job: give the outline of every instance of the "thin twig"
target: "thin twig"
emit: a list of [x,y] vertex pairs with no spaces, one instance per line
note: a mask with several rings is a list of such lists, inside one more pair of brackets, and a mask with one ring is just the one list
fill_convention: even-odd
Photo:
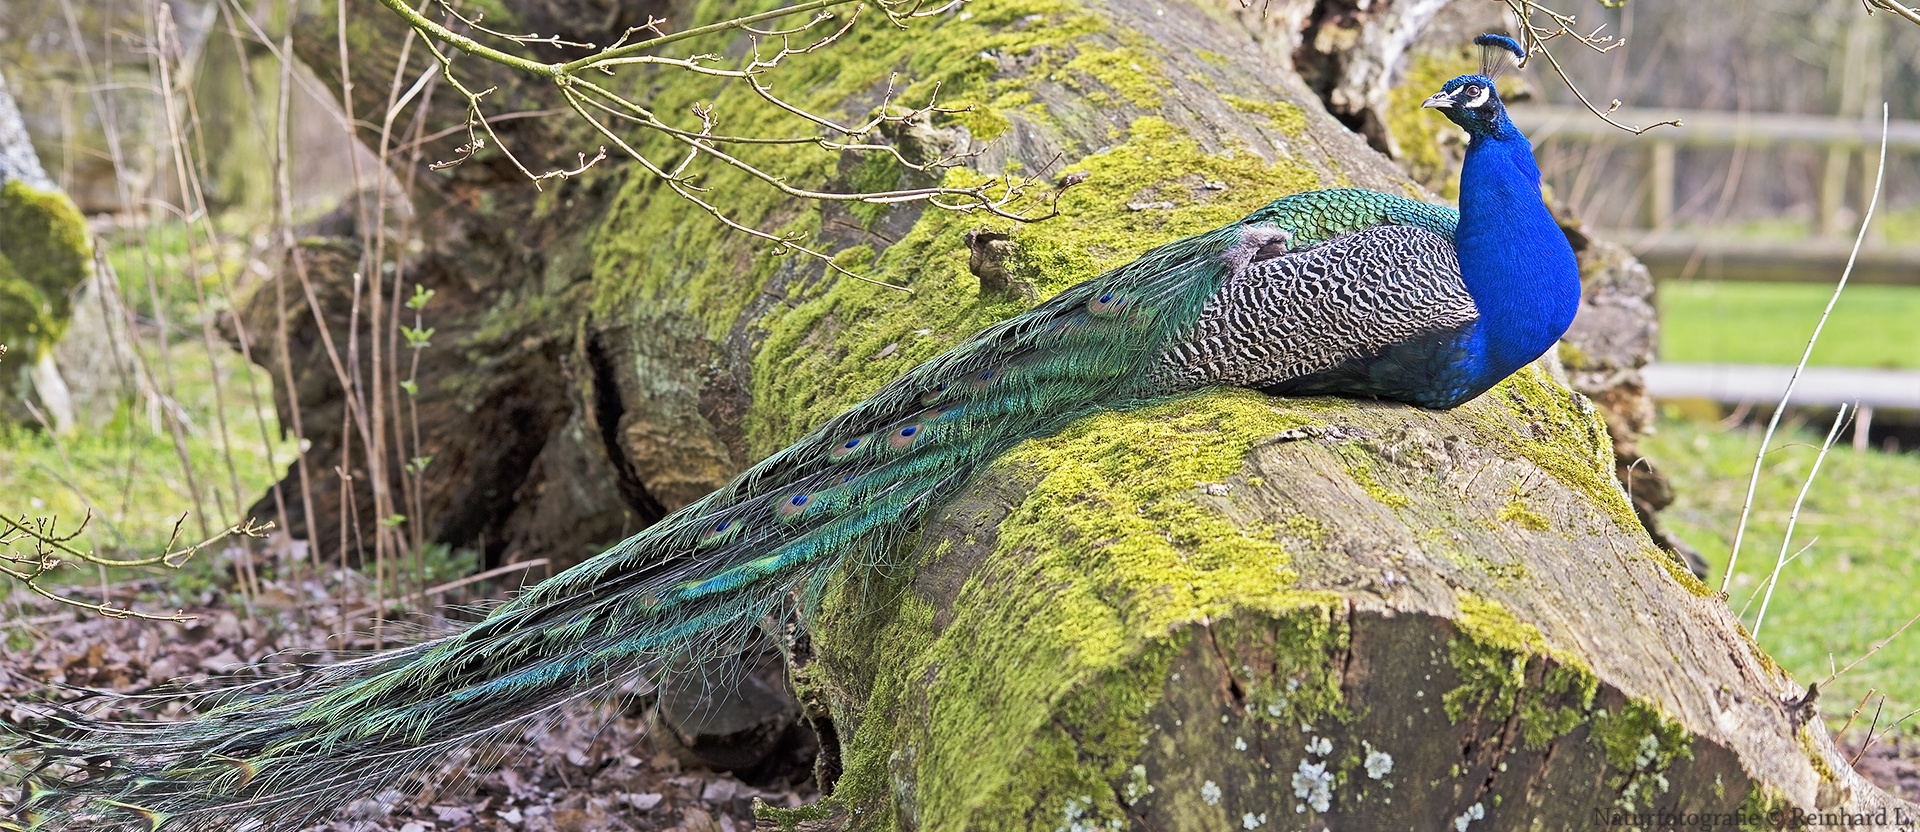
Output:
[[1774,568],[1766,584],[1767,589],[1752,629],[1752,634],[1757,642],[1774,589],[1787,559],[1787,553],[1802,505],[1816,478],[1819,470],[1846,420],[1847,407],[1843,404],[1839,410],[1807,477],[1792,507],[1781,549]]
[[[1584,35],[1575,29],[1576,17],[1549,9],[1532,0],[1503,0],[1522,25],[1522,37],[1527,55],[1539,54],[1546,57],[1554,72],[1583,105],[1593,114],[1608,124],[1637,136],[1660,126],[1681,127],[1680,120],[1674,119],[1658,122],[1642,127],[1622,124],[1613,118],[1613,114],[1622,104],[1615,98],[1604,111],[1593,104],[1566,72],[1546,43],[1557,38],[1566,37],[1597,52],[1606,53],[1625,45],[1625,39],[1602,34],[1604,25]],[[1538,26],[1533,23],[1536,14],[1553,22],[1548,26]]]
[[[1768,587],[1764,583],[1752,592],[1737,614],[1735,619],[1743,619],[1746,612],[1751,606],[1752,601],[1760,597],[1761,592]],[[1779,568],[1784,568],[1818,543],[1820,537],[1816,536],[1810,540],[1783,563],[1779,564]]]
[[1904,715],[1890,724],[1889,729],[1886,733],[1890,734],[1903,723],[1920,712],[1920,707]]
[[1875,739],[1875,732],[1882,711],[1886,702],[1886,697],[1883,693],[1880,703],[1877,707],[1867,735],[1860,749],[1849,762],[1850,767],[1856,766],[1873,743]]
[[[1869,700],[1877,689],[1870,688],[1851,712],[1845,724],[1831,734],[1837,740],[1852,725],[1864,707],[1865,702]],[[1827,682],[1822,682],[1815,686],[1824,690],[1827,686]]]
[[1750,517],[1758,482],[1766,453],[1801,375],[1808,363],[1821,333],[1851,276],[1880,196],[1884,179],[1890,112],[1888,105],[1883,102],[1883,129],[1874,187],[1846,266],[1818,321],[1770,419],[1754,463],[1730,555],[1720,590],[1724,594],[1733,576]]
[[187,515],[182,514],[161,554],[142,558],[114,558],[74,547],[72,542],[83,534],[92,517],[90,512],[72,532],[60,532],[57,517],[17,518],[0,514],[0,568],[0,574],[12,579],[37,595],[67,606],[90,611],[105,617],[173,621],[193,620],[180,612],[164,615],[143,612],[127,607],[115,607],[107,597],[100,603],[90,603],[65,596],[43,585],[42,579],[69,562],[80,562],[106,568],[157,566],[180,568],[196,554],[229,537],[236,536],[263,538],[273,527],[273,523],[258,524],[251,519],[223,530],[189,546],[175,548]]
[[[755,228],[725,215],[712,201],[694,196],[706,190],[690,180],[689,165],[701,156],[735,168],[789,196],[807,200],[854,201],[885,205],[918,202],[960,212],[981,211],[1020,222],[1036,222],[1057,216],[1059,191],[1041,196],[1030,194],[1040,180],[1004,178],[969,187],[928,187],[876,192],[841,193],[803,188],[720,146],[816,144],[828,152],[884,153],[905,169],[933,173],[980,152],[975,148],[957,149],[930,161],[912,161],[896,147],[865,138],[883,125],[902,125],[931,115],[960,113],[968,109],[937,106],[937,84],[925,105],[905,111],[893,106],[894,81],[864,124],[844,124],[777,95],[765,76],[793,56],[809,54],[835,44],[851,31],[866,9],[877,6],[890,24],[901,28],[911,19],[944,13],[957,5],[957,0],[931,9],[910,0],[882,0],[857,5],[845,15],[830,10],[855,0],[813,0],[669,34],[658,19],[628,30],[611,46],[567,63],[546,63],[514,55],[452,30],[451,25],[519,47],[568,45],[591,49],[589,44],[563,42],[551,36],[510,33],[480,26],[480,18],[464,16],[443,1],[447,24],[434,22],[402,0],[379,0],[417,32],[440,67],[439,75],[467,101],[466,142],[429,168],[443,169],[461,164],[491,144],[539,188],[548,180],[578,176],[600,157],[577,152],[578,165],[535,174],[495,132],[481,102],[494,89],[474,90],[463,84],[454,71],[452,56],[442,45],[552,82],[574,110],[612,145],[728,227],[774,244],[775,251],[791,250],[820,260],[833,271],[866,280],[833,262],[832,254],[801,245],[797,237]],[[767,105],[825,130],[821,136],[771,137],[716,135],[710,104],[692,108],[701,128],[691,131],[668,124],[648,109],[584,78],[589,71],[611,74],[618,66],[647,65],[704,76],[746,81],[750,90]],[[685,157],[675,165],[655,164],[586,111],[587,107],[665,135],[684,147]],[[745,33],[754,47],[736,68],[713,65],[722,59],[714,54],[664,55],[661,48],[693,38],[731,32]],[[753,24],[806,14],[803,24],[759,28]],[[780,38],[770,56],[761,51],[762,40]],[[632,43],[628,39],[643,31],[654,36]],[[427,76],[423,73],[413,86],[421,89]],[[397,98],[394,110],[413,95]]]
[[[212,373],[214,425],[233,503],[233,514],[238,514],[245,499],[232,453],[232,437],[228,425],[225,384],[217,367],[219,349],[214,327],[217,316],[203,312],[211,307],[199,275],[208,271],[219,273],[219,237],[204,193],[202,173],[206,154],[203,146],[196,160],[186,138],[189,130],[198,134],[201,129],[191,83],[174,83],[171,68],[176,61],[185,61],[169,6],[159,6],[157,57],[162,79],[162,106],[181,199],[188,202],[183,232],[191,284],[197,306],[203,311],[200,317],[202,339]],[[250,549],[243,550],[237,577],[243,604],[249,610],[261,589]],[[203,267],[195,241],[196,226],[208,247],[208,264]],[[212,490],[216,507],[226,514],[219,490]]]
[[587,112],[577,96],[569,91],[568,100],[578,114],[629,155],[667,182],[677,194],[695,204],[730,228],[776,244],[776,250],[789,249],[818,259],[830,268],[850,277],[884,287],[911,293],[909,288],[864,277],[839,266],[829,254],[801,245],[799,235],[775,235],[738,222],[725,215],[720,209],[698,196],[693,188],[678,177],[661,170]]
[[1920,621],[1920,614],[1917,614],[1899,628],[1878,643],[1868,651],[1845,667],[1835,671],[1825,680],[1820,683],[1821,687],[1825,687],[1841,675],[1849,671],[1876,653],[1918,621]]
[[1916,24],[1920,24],[1920,8],[1912,8],[1901,5],[1890,0],[1863,0],[1868,6],[1870,15],[1875,8],[1891,12]]
[[[756,23],[801,13],[845,5],[854,0],[815,0],[757,14],[744,16],[612,49],[556,67],[553,72],[557,75],[577,73],[603,61],[615,59],[682,40],[741,28]],[[395,0],[380,0],[385,4]]]

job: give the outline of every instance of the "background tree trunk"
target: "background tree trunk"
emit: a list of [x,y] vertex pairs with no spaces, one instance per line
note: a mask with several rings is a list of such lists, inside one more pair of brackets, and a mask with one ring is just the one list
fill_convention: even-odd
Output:
[[[1840,762],[1817,722],[1781,702],[1800,693],[1648,532],[1613,477],[1638,401],[1630,377],[1644,350],[1570,360],[1603,396],[1616,435],[1545,370],[1530,370],[1457,412],[1227,392],[1094,419],[1014,452],[929,528],[903,568],[847,576],[812,637],[792,644],[793,678],[822,741],[821,783],[835,798],[803,819],[856,827],[1255,828],[1304,820],[1456,828],[1589,828],[1597,810],[1902,809]],[[442,293],[419,395],[430,539],[484,548],[491,560],[578,557],[679,507],[922,360],[1043,297],[1170,239],[1216,226],[1287,192],[1339,185],[1421,193],[1376,147],[1397,147],[1377,111],[1402,24],[1433,15],[1432,3],[1277,2],[1253,9],[1137,0],[1058,4],[979,1],[898,32],[868,20],[831,48],[791,59],[781,91],[851,121],[881,105],[898,71],[897,102],[973,106],[884,136],[911,158],[974,151],[956,182],[1000,174],[1087,175],[1059,201],[1064,217],[1033,226],[922,208],[794,204],[722,166],[699,170],[732,218],[765,228],[803,230],[862,274],[914,288],[913,295],[830,276],[814,261],[771,253],[703,215],[631,165],[608,164],[538,192],[492,152],[441,173],[420,168],[454,154],[438,146],[404,170],[426,247],[396,274]],[[318,471],[338,459],[339,392],[301,299],[288,293],[297,386]],[[380,112],[390,79],[415,77],[424,63],[393,71],[405,38],[398,20],[356,0],[347,19],[356,113]],[[724,82],[635,75],[622,82],[663,114],[702,104],[763,134],[805,133],[791,117],[753,111],[751,91]],[[892,187],[917,175],[891,164],[785,146],[755,157],[778,176],[834,190]],[[503,139],[540,171],[602,143],[569,117],[504,121]],[[360,249],[316,241],[299,253],[332,325],[343,327]],[[555,2],[490,25],[601,42],[635,21]],[[555,99],[535,82],[462,60],[493,112],[539,110]],[[297,49],[322,78],[339,74],[332,7],[297,24]],[[1628,260],[1605,248],[1590,271],[1614,306],[1645,302]],[[1331,115],[1294,60],[1374,48],[1315,71],[1362,137]],[[672,28],[688,28],[722,13],[706,6],[670,6]],[[463,105],[440,92],[428,119],[457,124]],[[290,521],[332,551],[331,524]],[[260,322],[276,315],[262,291],[249,314]],[[668,157],[658,137],[633,136],[642,151]],[[349,212],[336,235],[368,221]]]

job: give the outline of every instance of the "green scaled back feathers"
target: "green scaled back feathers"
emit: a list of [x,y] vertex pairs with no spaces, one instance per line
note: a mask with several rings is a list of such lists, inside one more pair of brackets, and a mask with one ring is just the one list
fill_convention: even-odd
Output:
[[0,725],[13,751],[37,762],[12,819],[28,828],[125,828],[183,830],[292,828],[389,788],[443,756],[629,680],[731,650],[768,614],[808,617],[831,584],[892,563],[903,540],[998,456],[1026,439],[1051,434],[1090,412],[1131,407],[1189,391],[1156,388],[1142,381],[1150,357],[1187,330],[1228,273],[1220,257],[1253,225],[1283,229],[1295,250],[1383,223],[1417,226],[1451,238],[1458,215],[1451,210],[1365,190],[1328,190],[1282,198],[1228,227],[1160,246],[1127,265],[1072,288],[922,364],[804,438],[741,474],[722,488],[608,551],[527,591],[469,629],[441,639],[203,696],[198,717],[181,723],[127,723],[65,709],[26,731]]

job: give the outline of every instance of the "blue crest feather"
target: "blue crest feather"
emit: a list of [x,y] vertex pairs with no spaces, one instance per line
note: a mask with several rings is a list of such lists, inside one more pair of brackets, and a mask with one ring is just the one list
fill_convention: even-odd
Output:
[[1527,53],[1513,38],[1504,35],[1488,33],[1476,36],[1473,42],[1482,47],[1481,64],[1481,74],[1491,79],[1496,79],[1508,68],[1507,54],[1511,54],[1514,59],[1514,65],[1524,65]]

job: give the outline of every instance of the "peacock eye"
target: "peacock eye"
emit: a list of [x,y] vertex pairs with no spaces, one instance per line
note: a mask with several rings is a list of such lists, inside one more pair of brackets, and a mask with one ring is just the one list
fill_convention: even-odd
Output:
[[1470,97],[1478,96],[1482,90],[1481,86],[1477,84],[1468,84],[1464,87],[1463,92]]

